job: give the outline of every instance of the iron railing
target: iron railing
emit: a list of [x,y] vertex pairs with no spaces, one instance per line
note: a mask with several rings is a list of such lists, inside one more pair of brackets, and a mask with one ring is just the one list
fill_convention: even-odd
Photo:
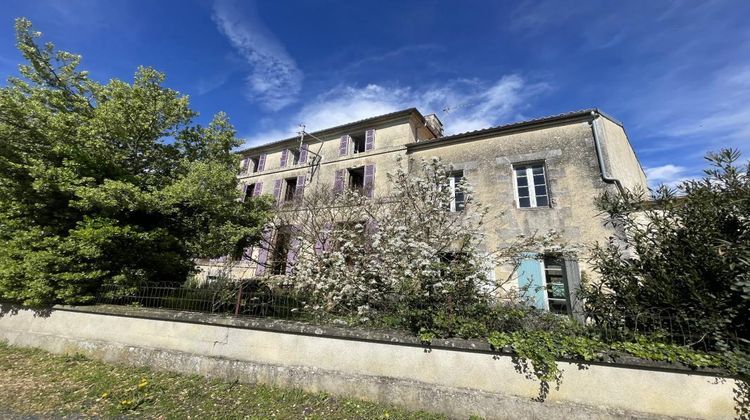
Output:
[[305,309],[305,303],[297,292],[290,288],[281,287],[273,288],[254,281],[246,281],[219,285],[208,285],[200,287],[190,287],[175,283],[148,283],[135,286],[115,285],[103,286],[96,300],[96,304],[130,305],[134,306],[249,317],[267,317],[285,319],[303,319],[310,316]]

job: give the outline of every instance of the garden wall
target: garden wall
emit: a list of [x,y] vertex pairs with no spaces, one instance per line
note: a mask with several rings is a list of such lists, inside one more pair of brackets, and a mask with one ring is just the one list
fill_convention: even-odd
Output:
[[516,372],[517,365],[510,356],[493,354],[485,343],[466,341],[442,341],[425,348],[415,338],[394,334],[336,327],[319,327],[293,322],[228,318],[202,314],[120,307],[58,307],[44,313],[3,305],[0,320],[0,340],[16,346],[38,347],[55,353],[83,353],[102,360],[252,383],[262,383],[349,396],[442,413],[461,418],[477,415],[487,418],[542,418],[554,419],[682,416],[704,418],[731,418],[735,416],[733,396],[734,380],[721,378],[706,372],[691,372],[657,366],[627,366],[607,364],[581,364],[559,361],[564,377],[558,390],[553,383],[545,402],[533,401],[539,394],[539,383]]

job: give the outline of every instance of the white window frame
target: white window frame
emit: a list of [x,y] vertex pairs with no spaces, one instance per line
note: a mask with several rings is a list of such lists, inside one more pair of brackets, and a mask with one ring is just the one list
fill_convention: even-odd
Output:
[[[549,312],[550,311],[549,300],[549,295],[547,289],[548,284],[546,275],[547,273],[547,268],[546,263],[544,258],[539,261],[541,270],[541,278],[542,286],[544,293],[544,302],[545,310]],[[567,267],[564,261],[560,267],[561,267],[563,278],[566,283],[568,282],[568,276],[566,272]],[[564,284],[565,289],[567,293],[566,300],[566,305],[570,306],[570,295],[569,284]],[[573,308],[568,307],[568,312],[569,314]]]
[[[461,178],[465,178],[464,177],[463,171],[454,171],[450,173],[448,177],[449,183],[448,187],[451,195],[451,200],[449,208],[449,212],[457,212],[456,203],[456,175],[460,172]],[[465,208],[466,198],[464,195],[464,206]]]
[[[517,208],[521,209],[542,208],[551,208],[552,204],[550,196],[549,182],[548,181],[546,166],[544,162],[530,162],[528,163],[521,163],[512,165],[512,174],[514,195]],[[543,172],[545,188],[547,193],[546,195],[548,203],[546,206],[537,206],[537,195],[534,187],[533,174],[533,167],[541,167]],[[529,190],[529,197],[530,203],[529,207],[521,207],[520,198],[518,192],[519,187],[517,179],[518,177],[517,170],[523,167],[525,167],[527,182],[527,186]]]

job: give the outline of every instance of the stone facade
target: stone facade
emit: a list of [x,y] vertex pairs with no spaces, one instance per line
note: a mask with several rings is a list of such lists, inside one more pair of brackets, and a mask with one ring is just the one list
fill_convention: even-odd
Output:
[[[298,181],[303,176],[307,187],[335,187],[337,170],[368,167],[375,177],[364,181],[370,183],[375,198],[388,196],[390,188],[386,175],[397,167],[397,158],[429,159],[437,156],[460,172],[472,186],[476,200],[491,207],[492,213],[487,228],[487,245],[493,248],[518,236],[557,230],[568,243],[586,246],[608,239],[612,234],[594,205],[594,198],[606,190],[621,188],[647,188],[646,178],[621,124],[607,115],[595,109],[575,112],[444,137],[438,120],[433,116],[424,117],[417,109],[409,109],[320,131],[307,136],[303,143],[309,151],[304,163],[294,164],[294,153],[300,149],[300,138],[296,137],[241,151],[246,160],[239,178],[242,185],[263,186],[254,189],[255,194],[277,194],[282,201],[290,185],[285,180]],[[538,207],[521,207],[519,181],[515,174],[527,167],[543,172],[547,198],[540,198]],[[575,264],[567,264],[567,278],[572,292],[580,276],[580,270],[589,271],[584,251]],[[251,263],[232,264],[232,276],[251,277],[255,272]],[[500,278],[511,274],[503,267],[497,267],[494,274]],[[203,272],[209,275],[218,267],[203,265]],[[356,152],[357,142],[368,141],[366,149],[360,144],[361,152]],[[255,170],[260,160],[264,161],[262,170]]]

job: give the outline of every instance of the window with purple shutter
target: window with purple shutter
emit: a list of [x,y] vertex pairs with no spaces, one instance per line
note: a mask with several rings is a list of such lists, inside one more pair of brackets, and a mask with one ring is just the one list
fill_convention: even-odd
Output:
[[348,135],[345,135],[341,137],[340,141],[339,152],[339,156],[343,156],[348,154],[348,147],[350,139]]
[[375,131],[374,129],[370,129],[366,131],[365,136],[365,151],[373,150],[374,146],[375,136]]
[[278,202],[281,196],[282,183],[283,181],[282,179],[278,179],[275,181],[274,188],[274,196],[277,202]]
[[343,191],[344,187],[344,178],[346,173],[346,169],[335,170],[334,192],[336,193],[340,193]]
[[244,174],[248,172],[249,165],[250,161],[250,158],[245,157],[241,162],[241,168],[240,170],[242,174]]
[[288,155],[289,153],[288,149],[287,149],[282,150],[282,151],[280,163],[280,167],[282,168],[286,167],[288,159]]
[[302,199],[304,192],[306,176],[302,175],[297,177],[297,181],[295,195],[295,201],[296,199],[298,201]]
[[258,258],[258,264],[256,270],[256,275],[259,276],[264,274],[266,269],[266,265],[268,257],[270,247],[271,237],[271,232],[270,228],[266,228],[263,233],[260,243],[260,248]]
[[366,165],[364,169],[364,187],[365,193],[367,197],[371,198],[373,197],[374,189],[375,165]]
[[300,242],[299,238],[300,228],[297,226],[292,226],[290,229],[290,238],[285,270],[285,274],[291,274],[297,261],[298,254],[300,246]]
[[263,171],[265,167],[266,155],[265,153],[264,153],[260,155],[258,159],[258,167],[257,171]]
[[305,164],[307,161],[308,150],[308,146],[307,144],[303,144],[300,149],[299,160],[299,164]]
[[257,182],[259,183],[256,183],[254,188],[252,194],[253,197],[257,197],[261,195],[262,193],[262,186],[263,186],[262,182]]

